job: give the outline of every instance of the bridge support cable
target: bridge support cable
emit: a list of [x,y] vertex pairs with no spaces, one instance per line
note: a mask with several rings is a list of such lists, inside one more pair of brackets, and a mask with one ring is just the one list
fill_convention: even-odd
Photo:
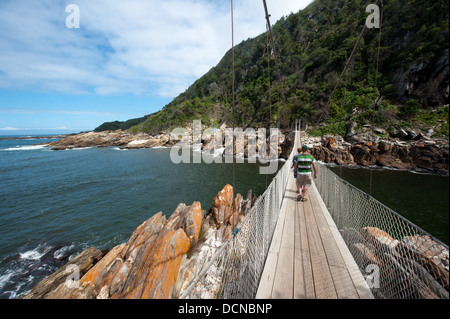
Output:
[[[376,63],[375,80],[374,88],[374,92],[375,96],[374,101],[372,108],[372,119],[371,128],[372,146],[375,146],[374,133],[374,123],[376,108],[377,103],[381,102],[381,94],[379,94],[377,87],[378,82],[379,64],[380,53],[381,43],[382,30],[383,16],[383,0],[381,2],[380,19],[380,23],[378,39],[378,43]],[[370,168],[369,194],[372,195],[372,179],[373,181],[372,172],[372,168]]]
[[[275,45],[275,43],[272,31],[270,20],[270,15],[268,12],[267,3],[266,5],[266,0],[263,0],[263,4],[265,12],[265,17],[268,31],[272,48],[272,52],[274,57],[275,65],[277,73],[279,86],[280,86],[280,90],[282,103],[282,106],[284,110],[284,115],[285,115],[286,115],[287,110],[286,109],[285,96],[282,84],[282,82],[280,70],[278,63],[277,55]],[[281,124],[287,126],[288,119],[284,116],[282,119]],[[280,113],[279,111],[278,118],[278,122],[280,122]],[[269,51],[269,58],[271,53]]]

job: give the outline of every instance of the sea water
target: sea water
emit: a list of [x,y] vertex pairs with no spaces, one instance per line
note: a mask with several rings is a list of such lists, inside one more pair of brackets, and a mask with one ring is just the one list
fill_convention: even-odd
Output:
[[[123,150],[117,147],[75,149],[62,151],[51,151],[46,144],[56,139],[36,139],[30,137],[22,140],[0,140],[0,298],[17,298],[30,291],[33,286],[60,267],[83,250],[91,246],[104,250],[109,249],[126,241],[136,227],[159,211],[169,217],[180,202],[190,205],[194,201],[200,201],[203,209],[208,210],[211,206],[214,196],[227,184],[233,184],[233,175],[236,192],[245,196],[250,188],[257,196],[262,194],[275,175],[260,175],[258,163],[230,164],[221,163],[205,164],[185,163],[175,164],[170,161],[170,148]],[[388,170],[341,167],[330,167],[336,174],[367,193],[372,192],[372,196],[444,242],[448,244],[449,195],[448,176]],[[279,168],[285,163],[280,161]]]
[[245,197],[250,189],[258,196],[262,194],[275,175],[260,175],[258,163],[225,163],[173,164],[170,159],[170,148],[123,150],[117,147],[75,149],[52,152],[46,143],[54,140],[29,138],[18,140],[0,140],[0,298],[17,298],[26,293],[36,284],[83,250],[92,246],[104,251],[126,241],[136,227],[159,211],[169,217],[180,202],[190,205],[194,201],[200,201],[203,210],[209,210],[216,194],[227,184],[232,184],[234,175],[235,193],[240,193]]

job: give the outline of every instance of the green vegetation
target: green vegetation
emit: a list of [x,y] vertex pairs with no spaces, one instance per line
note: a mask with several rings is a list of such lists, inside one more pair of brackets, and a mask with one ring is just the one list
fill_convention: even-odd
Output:
[[148,115],[140,118],[131,119],[126,121],[122,121],[106,122],[93,130],[97,132],[109,130],[126,130],[144,121],[148,118]]
[[[402,122],[439,127],[434,134],[448,134],[448,108],[441,107],[449,102],[443,91],[448,85],[449,2],[445,0],[385,0],[383,8],[383,22],[378,75],[376,72],[379,29],[366,29],[344,74],[340,76],[369,14],[365,12],[366,6],[375,1],[363,0],[316,0],[303,10],[282,18],[273,25],[273,31],[281,79],[277,75],[274,57],[267,52],[267,33],[242,42],[235,47],[235,73],[236,103],[232,108],[231,87],[231,49],[219,63],[161,110],[130,128],[132,132],[143,132],[156,133],[179,126],[185,126],[194,119],[200,119],[206,125],[217,126],[224,122],[242,127],[287,126],[295,119],[301,118],[316,127],[322,124],[321,133],[342,134],[345,130],[345,124],[350,120],[356,121],[359,127],[372,122],[388,130]],[[418,83],[425,86],[406,93],[404,87],[413,79],[429,76]],[[429,68],[436,66],[447,70],[447,78]],[[339,79],[339,85],[330,100],[330,96]],[[432,116],[428,115],[431,109],[438,110]],[[435,79],[442,82],[433,86]]]

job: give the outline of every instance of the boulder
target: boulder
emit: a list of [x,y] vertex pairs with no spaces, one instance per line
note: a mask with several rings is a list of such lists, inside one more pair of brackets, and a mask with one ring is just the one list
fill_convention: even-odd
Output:
[[398,157],[384,153],[382,154],[378,154],[376,157],[376,164],[380,166],[395,168],[400,169],[411,169],[412,165],[411,164],[402,162]]
[[215,197],[213,201],[212,208],[217,208],[218,210],[221,206],[232,207],[233,207],[233,199],[234,193],[233,188],[231,185],[227,184]]
[[383,265],[383,261],[376,255],[374,251],[365,245],[361,243],[356,243],[352,245],[351,245],[349,249],[357,262],[359,267],[363,269],[365,269],[367,265],[372,264]]
[[417,235],[413,236],[407,236],[402,239],[396,249],[398,253],[405,257],[416,261],[429,271],[429,272],[437,282],[448,291],[449,289],[449,252],[446,248],[429,237],[424,235]]
[[[93,247],[90,247],[79,254],[65,265],[37,284],[28,294],[23,297],[23,299],[44,299],[61,285],[65,285],[66,281],[73,275],[73,279],[76,279],[77,275],[81,277],[99,261],[104,255],[101,251]],[[52,298],[58,298],[63,297],[53,294]],[[78,274],[73,273],[77,270]]]
[[398,245],[398,240],[394,239],[391,235],[384,231],[376,227],[365,227],[361,229],[361,235],[378,251],[386,252],[396,248],[395,247]]
[[386,261],[386,267],[382,267],[381,276],[385,278],[385,287],[380,287],[384,290],[388,287],[391,298],[400,299],[439,299],[439,297],[435,294],[431,288],[424,284],[420,277],[415,274],[408,266],[408,265],[402,262],[401,258],[390,253],[385,253],[384,258]]
[[187,236],[192,240],[198,241],[199,236],[203,218],[202,210],[200,202],[196,201],[191,204],[188,208],[184,203],[179,204],[176,210],[172,214],[167,223],[168,223],[167,227],[176,229],[180,228],[184,230]]
[[366,145],[360,146],[362,145],[356,145],[351,148],[351,152],[354,158],[354,161],[358,164],[363,166],[367,166],[372,165],[375,163],[375,158],[372,154],[370,147]]

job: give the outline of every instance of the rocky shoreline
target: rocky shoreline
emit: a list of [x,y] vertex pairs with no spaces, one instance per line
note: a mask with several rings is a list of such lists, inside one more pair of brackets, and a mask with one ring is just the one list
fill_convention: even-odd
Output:
[[[433,138],[419,131],[400,129],[395,137],[389,136],[381,129],[374,129],[376,135],[372,138],[369,127],[365,127],[360,133],[348,133],[346,137],[328,135],[320,137],[309,136],[306,132],[302,132],[302,143],[309,146],[312,154],[316,159],[326,163],[341,165],[358,165],[364,167],[374,166],[404,170],[425,172],[445,175],[449,175],[449,139]],[[172,147],[180,141],[170,137],[170,133],[162,132],[156,135],[151,135],[144,133],[133,134],[125,131],[117,130],[116,131],[88,132],[67,136],[57,141],[48,143],[51,150],[62,150],[91,147],[104,147],[113,146],[122,149],[135,149],[161,147]],[[287,159],[293,144],[294,132],[281,132],[278,139],[278,158]],[[211,150],[216,150],[223,153],[225,149],[230,146],[224,137],[221,141],[216,142],[212,139],[201,141],[202,149],[207,145],[212,146]],[[246,138],[240,146],[244,151],[243,157],[248,158],[248,139]],[[220,128],[223,138],[226,126]],[[267,138],[266,143],[267,151],[271,145]],[[256,144],[256,151],[260,149],[262,145]],[[234,144],[234,156],[238,147]]]
[[[126,131],[114,130],[115,131],[89,132],[85,132],[67,136],[57,141],[51,142],[45,145],[56,151],[92,147],[118,147],[121,149],[133,149],[171,147],[182,142],[186,144],[184,140],[174,139],[171,133],[164,132],[154,135],[143,133],[134,134]],[[259,150],[264,148],[261,142],[257,140],[256,135],[252,136],[256,141],[255,150],[259,156],[270,156],[275,155],[276,158],[269,158],[274,159],[280,158],[287,159],[293,146],[294,133],[279,133],[277,146],[277,150],[270,150],[270,138],[267,138],[265,147],[266,155],[259,154]],[[226,138],[226,125],[222,125],[219,129],[221,138],[219,141],[212,137],[206,140],[201,140],[201,150],[208,146],[208,150],[217,153],[224,155],[226,149],[231,149],[232,146],[230,140]],[[233,151],[233,155],[240,155],[245,158],[249,158],[249,137],[245,136],[244,138],[234,144]],[[192,128],[187,126],[186,131],[191,137],[192,135]],[[238,149],[243,150],[243,154],[237,154]],[[192,146],[192,138],[188,143]]]
[[[101,251],[93,247],[89,247],[35,286],[23,299],[176,299],[183,295],[189,285],[197,275],[226,241],[232,237],[233,224],[239,225],[250,211],[257,199],[250,189],[245,198],[240,193],[233,198],[233,187],[227,184],[215,197],[209,210],[202,209],[201,203],[195,201],[190,206],[181,202],[169,218],[158,212],[137,227],[126,242],[118,245],[107,251]],[[428,236],[416,235],[396,240],[383,230],[376,227],[364,227],[360,229],[346,228],[339,230],[361,269],[365,269],[369,265],[378,267],[384,285],[389,281],[389,286],[377,287],[373,292],[380,298],[386,298],[385,293],[400,296],[406,292],[410,298],[431,299],[448,298],[449,262],[448,250]],[[189,294],[189,298],[215,299],[221,291],[221,273],[212,265],[205,281],[199,282]],[[397,278],[407,278],[407,282],[396,281]]]
[[[307,145],[311,148],[311,152],[314,157],[324,163],[342,165],[355,165],[363,167],[371,167],[375,166],[383,168],[391,168],[400,170],[417,171],[445,175],[449,175],[449,141],[441,138],[433,139],[419,131],[409,130],[400,130],[396,137],[384,137],[374,136],[373,141],[368,126],[366,130],[358,134],[347,135],[345,139],[340,136],[334,136],[326,135],[322,137],[311,137],[306,134],[302,135],[302,143]],[[375,129],[380,134],[386,134],[385,130]]]
[[[232,236],[232,225],[237,224],[246,216],[257,199],[250,190],[245,198],[238,193],[233,199],[233,186],[227,185],[217,194],[208,212],[202,209],[201,203],[195,202],[188,206],[181,202],[168,219],[160,211],[139,225],[125,243],[118,245],[107,251],[101,251],[93,247],[86,249],[58,270],[37,284],[23,299],[163,299],[178,298],[209,259],[224,242]],[[203,292],[199,292],[204,297],[213,298],[220,288],[217,284],[213,287],[209,287]]]

